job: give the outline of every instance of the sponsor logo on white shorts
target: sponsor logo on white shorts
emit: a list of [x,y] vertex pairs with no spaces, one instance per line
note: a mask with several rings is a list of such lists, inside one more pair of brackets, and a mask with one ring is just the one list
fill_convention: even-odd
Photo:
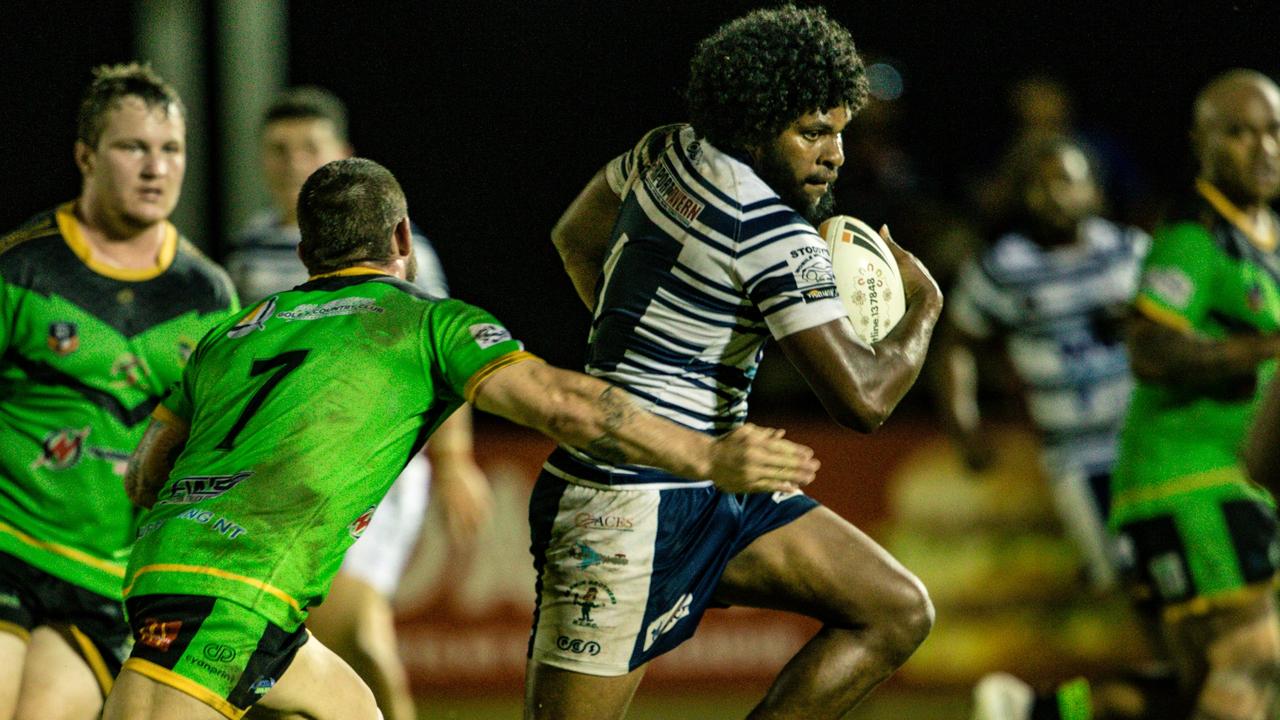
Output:
[[599,515],[587,512],[580,512],[574,518],[574,522],[577,527],[587,529],[610,530],[625,532],[631,532],[633,528],[633,522],[631,518],[620,515]]
[[469,331],[477,344],[480,348],[485,349],[495,345],[512,339],[510,332],[502,326],[485,322],[484,324],[476,324],[469,326]]
[[277,317],[289,321],[308,321],[338,316],[342,316],[366,313],[381,313],[385,311],[373,298],[353,297],[333,300],[322,304],[301,304],[292,310],[278,313]]
[[692,594],[683,594],[671,608],[649,624],[646,632],[644,650],[648,651],[660,637],[673,629],[680,620],[690,614],[690,608],[693,598]]
[[572,545],[568,552],[569,557],[577,561],[576,566],[580,569],[585,570],[597,565],[602,567],[611,568],[628,565],[629,561],[625,553],[616,553],[612,555],[604,555],[585,543],[577,542]]
[[591,656],[598,655],[601,651],[601,647],[599,643],[594,641],[588,641],[577,638],[572,638],[565,635],[561,635],[557,637],[556,644],[558,649],[576,654],[585,654]]
[[574,584],[562,594],[580,609],[580,615],[571,621],[575,626],[599,629],[591,611],[608,607],[617,604],[617,599],[611,588],[604,583],[594,580],[583,580]]

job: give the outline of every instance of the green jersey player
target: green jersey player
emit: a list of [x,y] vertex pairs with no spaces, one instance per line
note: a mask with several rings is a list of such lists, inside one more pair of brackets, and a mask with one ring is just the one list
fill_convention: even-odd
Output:
[[145,421],[209,327],[238,309],[228,277],[180,236],[167,219],[178,199],[184,172],[185,115],[177,94],[148,68],[137,64],[98,68],[82,102],[74,154],[84,180],[79,198],[41,214],[0,240],[0,526],[0,717],[96,718],[127,649],[128,628],[123,618],[120,590],[136,516],[122,485],[125,462],[143,434]]
[[328,163],[308,179],[299,195],[300,256],[313,277],[305,285],[273,296],[213,329],[197,347],[179,385],[157,411],[130,465],[127,482],[131,496],[145,507],[123,589],[136,643],[105,709],[104,718],[237,718],[256,702],[281,714],[321,718],[378,717],[372,696],[347,665],[305,633],[302,623],[309,607],[321,602],[348,546],[362,533],[391,482],[440,422],[464,402],[538,429],[563,442],[630,462],[653,464],[692,479],[711,479],[734,491],[791,490],[810,481],[817,466],[808,449],[783,440],[778,432],[751,427],[716,440],[639,411],[623,392],[599,380],[537,363],[493,316],[459,301],[434,299],[414,288],[411,232],[403,193],[389,172],[370,160],[350,159]]
[[1073,683],[1051,698],[1032,699],[1030,688],[1005,681],[980,689],[978,720],[1138,718],[1272,720],[1280,677],[1280,630],[1272,587],[1280,559],[1274,503],[1267,492],[1247,479],[1239,456],[1248,424],[1280,351],[1280,221],[1268,205],[1280,191],[1280,87],[1254,71],[1233,70],[1212,81],[1196,99],[1193,136],[1200,165],[1193,199],[1158,228],[1144,268],[1127,340],[1136,384],[1111,485],[1111,526],[1118,534],[1118,556],[1135,600],[1154,609],[1173,676],[1161,682],[1131,683],[1127,695],[1118,685]]

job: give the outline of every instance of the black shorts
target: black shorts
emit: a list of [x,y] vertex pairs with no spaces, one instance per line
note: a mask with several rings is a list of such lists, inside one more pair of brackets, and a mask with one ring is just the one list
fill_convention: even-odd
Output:
[[28,639],[35,628],[45,626],[60,632],[82,656],[98,681],[104,696],[109,692],[130,648],[130,632],[119,601],[90,591],[47,573],[11,555],[0,553],[0,630]]
[[1280,567],[1280,541],[1277,537],[1277,521],[1274,508],[1253,500],[1238,500],[1188,502],[1172,513],[1126,523],[1119,528],[1119,553],[1122,573],[1135,600],[1153,604],[1175,614],[1199,614],[1242,597],[1247,588],[1272,581]]
[[203,702],[232,720],[236,720],[273,687],[291,663],[298,650],[310,636],[301,624],[293,631],[285,630],[248,608],[225,599],[194,595],[143,595],[127,598],[126,605],[135,643],[124,668],[176,689]]

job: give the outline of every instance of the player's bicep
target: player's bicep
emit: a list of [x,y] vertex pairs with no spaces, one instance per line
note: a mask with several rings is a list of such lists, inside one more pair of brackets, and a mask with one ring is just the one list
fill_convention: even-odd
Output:
[[847,316],[838,295],[829,248],[798,215],[788,212],[743,223],[741,235],[750,239],[742,241],[734,266],[735,281],[742,287],[750,301],[763,317],[772,335],[779,339]]
[[582,189],[561,216],[552,231],[552,240],[566,265],[572,261],[595,261],[602,266],[613,230],[613,223],[622,204],[621,192],[614,192],[602,168]]
[[545,423],[549,411],[548,404],[554,396],[552,389],[556,386],[558,370],[538,361],[531,355],[519,361],[507,364],[488,373],[471,388],[468,399],[479,409],[528,427],[541,428]]

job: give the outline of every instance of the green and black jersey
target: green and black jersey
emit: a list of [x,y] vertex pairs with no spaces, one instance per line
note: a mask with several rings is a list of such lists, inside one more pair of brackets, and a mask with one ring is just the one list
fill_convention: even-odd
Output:
[[119,270],[95,263],[69,203],[39,216],[0,240],[0,550],[89,591],[119,599],[135,513],[121,484],[125,462],[138,442],[150,413],[173,383],[202,335],[213,325],[239,309],[231,283],[225,273],[165,223],[165,239],[154,269]]
[[311,279],[293,290],[274,295],[214,328],[199,344],[178,385],[155,413],[157,418],[189,427],[187,443],[153,508],[142,516],[125,583],[125,595],[182,594],[222,597],[248,607],[288,630],[304,620],[307,608],[323,598],[348,546],[363,532],[387,489],[435,428],[496,370],[531,357],[492,315],[459,301],[432,299],[407,282],[361,267]]
[[[1264,490],[1246,480],[1239,465],[1239,451],[1259,397],[1275,368],[1275,360],[1264,362],[1250,381],[1208,392],[1196,388],[1138,381],[1121,438],[1120,456],[1112,480],[1112,526],[1171,512],[1175,506],[1202,500],[1211,503],[1235,499],[1269,500]],[[1201,182],[1199,197],[1185,205],[1175,219],[1157,230],[1135,303],[1138,312],[1155,321],[1205,338],[1220,339],[1239,334],[1273,334],[1280,330],[1280,259],[1275,248],[1248,237],[1223,214],[1235,211],[1213,187]]]

